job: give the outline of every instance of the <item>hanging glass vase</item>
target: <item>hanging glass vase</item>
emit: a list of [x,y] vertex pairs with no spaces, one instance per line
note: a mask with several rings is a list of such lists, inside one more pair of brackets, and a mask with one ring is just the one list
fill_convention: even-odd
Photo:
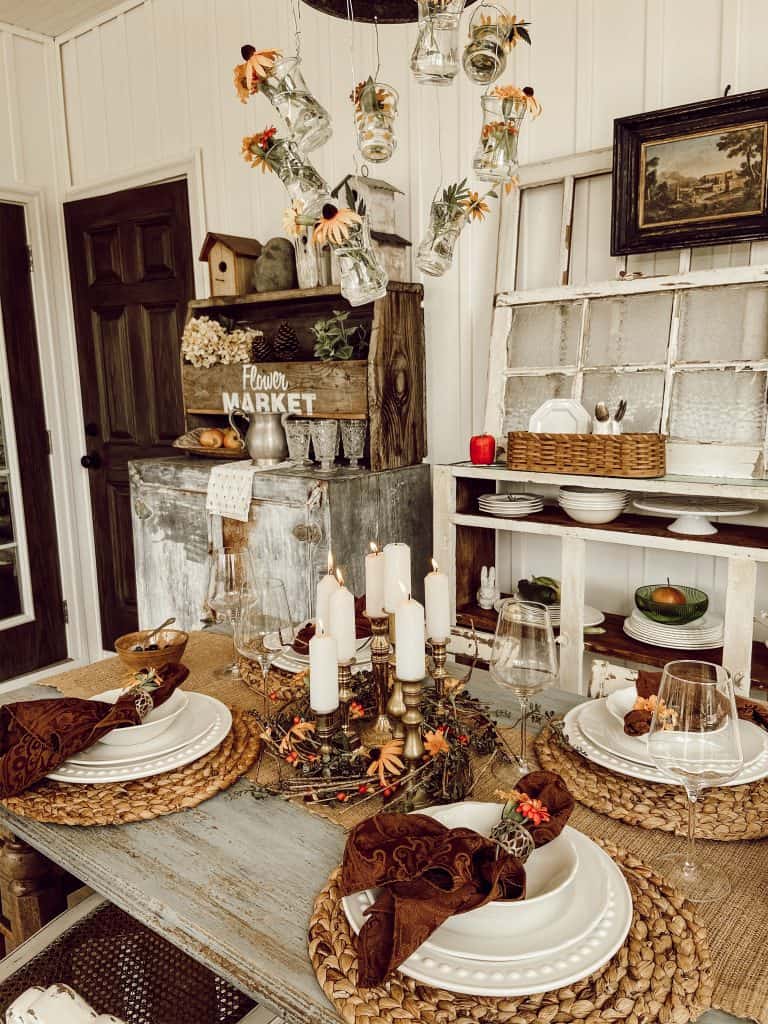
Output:
[[416,266],[425,273],[438,278],[446,273],[452,265],[456,243],[467,221],[467,212],[465,208],[455,206],[436,199],[431,206],[429,224],[424,238],[418,247],[416,259]]
[[280,179],[292,200],[302,201],[305,214],[309,216],[318,215],[323,206],[329,199],[328,185],[302,153],[294,139],[275,139],[264,155],[264,160]]
[[317,250],[312,238],[312,228],[307,228],[294,238],[298,287],[302,289],[309,289],[317,287],[319,283],[319,267]]
[[260,89],[279,113],[290,131],[293,139],[303,152],[310,152],[318,148],[332,137],[332,127],[330,115],[309,90],[301,70],[299,57],[276,60],[266,77],[261,80]]
[[416,80],[423,84],[450,85],[459,70],[459,24],[466,0],[418,0],[419,18],[419,31],[415,48],[411,57],[411,68]]
[[507,54],[506,49],[509,32],[507,25],[501,18],[493,15],[484,15],[482,3],[473,15],[470,23],[469,36],[470,40],[464,50],[462,62],[465,73],[470,80],[479,84],[487,85],[496,81],[504,72],[507,62]]
[[399,93],[393,87],[370,79],[359,85],[353,95],[357,133],[357,143],[360,154],[367,161],[374,163],[381,163],[390,159],[396,148],[395,123],[398,110]]
[[508,181],[514,177],[518,165],[517,158],[519,131],[525,115],[525,107],[521,107],[513,98],[505,98],[492,94],[482,96],[483,123],[480,140],[473,161],[473,169],[477,178],[484,181],[500,183]]
[[323,208],[321,219],[315,231],[315,242],[321,244],[326,242],[330,246],[338,268],[342,294],[352,306],[359,306],[384,297],[387,291],[388,277],[381,265],[372,244],[368,216],[361,216],[351,209],[339,209],[331,202]]

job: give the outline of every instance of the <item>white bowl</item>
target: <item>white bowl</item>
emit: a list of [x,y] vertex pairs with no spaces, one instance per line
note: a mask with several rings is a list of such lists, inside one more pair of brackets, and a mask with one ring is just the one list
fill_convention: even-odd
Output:
[[[525,864],[527,899],[518,901],[493,901],[469,912],[452,916],[441,927],[441,931],[483,937],[491,931],[498,935],[517,933],[521,930],[536,930],[554,921],[565,912],[571,902],[572,890],[579,866],[578,854],[568,836],[569,830],[567,826],[557,839],[535,851]],[[500,819],[503,805],[499,803],[466,801],[462,803],[429,808],[423,812],[451,828],[467,827],[487,837]]]
[[611,715],[620,722],[623,728],[625,715],[629,713],[633,708],[637,697],[637,690],[635,686],[631,686],[615,691],[606,698],[606,706]]
[[625,507],[629,502],[625,499],[574,499],[561,495],[558,499],[559,503],[569,505],[576,507],[595,508],[604,508]]
[[621,515],[624,510],[623,507],[608,510],[575,508],[571,506],[560,504],[563,509],[570,518],[577,522],[596,525],[610,523]]
[[[177,689],[163,704],[149,712],[140,725],[115,728],[97,742],[111,746],[130,746],[143,743],[160,735],[185,711],[189,698],[187,692]],[[92,699],[114,704],[124,693],[124,689],[114,689],[97,695]]]

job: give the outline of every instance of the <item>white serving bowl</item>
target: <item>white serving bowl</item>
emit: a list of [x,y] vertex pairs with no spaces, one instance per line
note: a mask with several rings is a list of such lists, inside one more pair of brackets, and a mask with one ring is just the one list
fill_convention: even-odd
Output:
[[[500,935],[517,933],[521,930],[535,930],[551,923],[563,914],[570,904],[579,864],[578,855],[568,836],[569,830],[568,826],[554,841],[534,851],[526,863],[527,895],[525,901],[494,901],[469,912],[452,916],[441,927],[441,931],[483,937],[490,932]],[[469,801],[429,809],[422,811],[450,828],[467,827],[487,837],[500,819],[503,805],[499,803]]]
[[596,525],[610,523],[621,515],[624,510],[624,506],[610,509],[593,509],[579,508],[559,502],[561,507],[571,519],[577,522]]
[[[97,742],[111,746],[130,746],[143,743],[160,735],[186,710],[189,694],[177,688],[172,695],[161,706],[150,711],[141,724],[134,726],[126,726],[114,729]],[[92,699],[114,704],[124,693],[124,689],[114,689],[97,695]]]
[[633,708],[637,697],[637,690],[635,686],[631,686],[615,691],[606,698],[606,706],[611,715],[621,723],[623,728],[625,715],[629,713]]

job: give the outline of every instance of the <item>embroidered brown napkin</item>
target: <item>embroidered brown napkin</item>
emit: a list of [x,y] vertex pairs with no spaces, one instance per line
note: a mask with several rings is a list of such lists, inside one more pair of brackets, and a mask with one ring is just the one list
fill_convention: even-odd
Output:
[[[141,721],[134,694],[127,693],[114,704],[75,698],[50,699],[6,704],[0,707],[0,799],[17,795],[58,767],[69,757],[87,748],[116,727],[137,724]],[[162,679],[161,686],[150,693],[154,707],[160,706],[187,677],[189,671],[183,664],[167,665],[158,673]]]
[[533,818],[524,822],[525,826],[530,833],[537,848],[554,840],[561,832],[570,817],[575,805],[575,801],[562,778],[556,772],[544,771],[534,771],[520,778],[514,787],[518,793],[523,794],[535,801],[539,801],[547,811],[546,820],[536,821],[539,816],[534,805],[532,810]]
[[[750,721],[762,728],[768,730],[768,704],[736,696],[736,702],[737,714],[740,719]],[[624,722],[624,732],[631,736],[640,736],[645,735],[649,732],[652,718],[652,711],[643,709],[632,710],[625,715]],[[662,674],[644,671],[639,671],[636,686],[638,697],[645,699],[658,694]]]

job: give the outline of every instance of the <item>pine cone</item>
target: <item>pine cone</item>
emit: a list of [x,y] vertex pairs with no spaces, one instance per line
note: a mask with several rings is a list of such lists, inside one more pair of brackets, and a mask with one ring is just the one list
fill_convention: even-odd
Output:
[[251,358],[254,363],[265,362],[271,361],[273,353],[272,345],[262,332],[258,332],[252,344],[252,353]]
[[275,338],[273,348],[275,357],[279,361],[289,361],[293,360],[298,356],[299,350],[299,340],[293,328],[286,322],[281,322]]

